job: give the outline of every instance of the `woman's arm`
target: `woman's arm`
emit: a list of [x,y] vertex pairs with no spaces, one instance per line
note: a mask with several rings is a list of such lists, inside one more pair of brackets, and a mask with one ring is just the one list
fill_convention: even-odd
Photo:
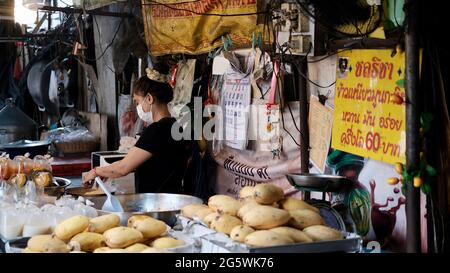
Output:
[[102,167],[98,167],[88,172],[83,178],[83,185],[89,184],[89,182],[93,180],[97,176],[108,178],[116,178],[124,176],[135,170],[138,167],[150,158],[151,158],[152,154],[142,149],[136,147],[132,147],[129,152],[122,160],[115,162],[110,165]]

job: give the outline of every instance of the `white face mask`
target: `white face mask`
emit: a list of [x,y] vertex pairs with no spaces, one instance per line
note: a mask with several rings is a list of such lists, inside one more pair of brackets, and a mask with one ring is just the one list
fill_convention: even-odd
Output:
[[137,113],[140,119],[147,123],[152,123],[153,121],[152,111],[146,112],[145,113],[142,107],[142,103],[140,103],[137,107]]

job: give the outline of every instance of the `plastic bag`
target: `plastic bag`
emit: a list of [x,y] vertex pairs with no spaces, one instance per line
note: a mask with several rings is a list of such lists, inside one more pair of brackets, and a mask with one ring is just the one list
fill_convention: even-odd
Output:
[[0,158],[0,179],[2,179],[5,181],[7,181],[12,177],[18,173],[18,169],[19,167],[17,162],[10,159],[8,158],[10,157],[7,156]]
[[[10,185],[7,182],[3,181],[0,180],[0,202],[8,202],[9,197],[8,193],[10,189]],[[1,176],[0,178],[1,180]]]
[[33,170],[38,171],[50,171],[51,173],[52,169],[51,164],[53,160],[54,159],[48,156],[36,155],[33,160],[34,164],[33,165]]
[[53,142],[57,143],[62,142],[73,142],[77,141],[90,142],[96,142],[98,141],[97,137],[95,137],[93,133],[92,133],[84,127],[80,126],[76,127],[64,127],[55,129],[48,132],[47,138]]
[[82,127],[84,123],[85,125],[85,120],[81,117],[76,109],[72,108],[71,108],[64,112],[64,113],[60,121],[63,127]]
[[15,239],[21,236],[26,216],[24,215],[22,210],[19,210],[13,207],[11,207],[1,212],[1,217],[0,234],[4,239],[9,240]]
[[23,228],[22,236],[25,237],[29,237],[42,234],[49,234],[51,229],[50,220],[50,216],[47,214],[38,211],[34,213],[30,213],[28,218],[25,221]]

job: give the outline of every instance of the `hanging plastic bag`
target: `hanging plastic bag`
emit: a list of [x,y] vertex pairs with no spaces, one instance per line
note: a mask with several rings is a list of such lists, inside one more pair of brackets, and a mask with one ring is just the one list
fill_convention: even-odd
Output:
[[176,76],[175,87],[173,88],[174,96],[173,100],[168,104],[171,115],[177,119],[182,117],[185,106],[191,102],[191,98],[194,81],[196,59],[190,59],[188,60],[179,61],[177,67]]

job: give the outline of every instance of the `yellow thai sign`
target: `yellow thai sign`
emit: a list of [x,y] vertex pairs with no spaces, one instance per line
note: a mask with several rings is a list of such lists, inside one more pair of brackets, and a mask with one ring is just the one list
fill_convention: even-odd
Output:
[[179,53],[192,54],[192,55],[206,53],[222,44],[221,36],[229,35],[234,44],[250,44],[252,41],[252,34],[260,29],[257,24],[257,15],[233,16],[216,16],[220,15],[252,14],[257,12],[257,0],[176,0],[164,1],[142,0],[143,6],[142,5],[146,40],[152,55],[156,56]]
[[405,91],[404,87],[405,71],[405,53],[398,53],[391,57],[392,50],[357,50],[345,51],[338,54],[336,88],[335,93],[332,144],[332,148],[389,163],[405,162]]

